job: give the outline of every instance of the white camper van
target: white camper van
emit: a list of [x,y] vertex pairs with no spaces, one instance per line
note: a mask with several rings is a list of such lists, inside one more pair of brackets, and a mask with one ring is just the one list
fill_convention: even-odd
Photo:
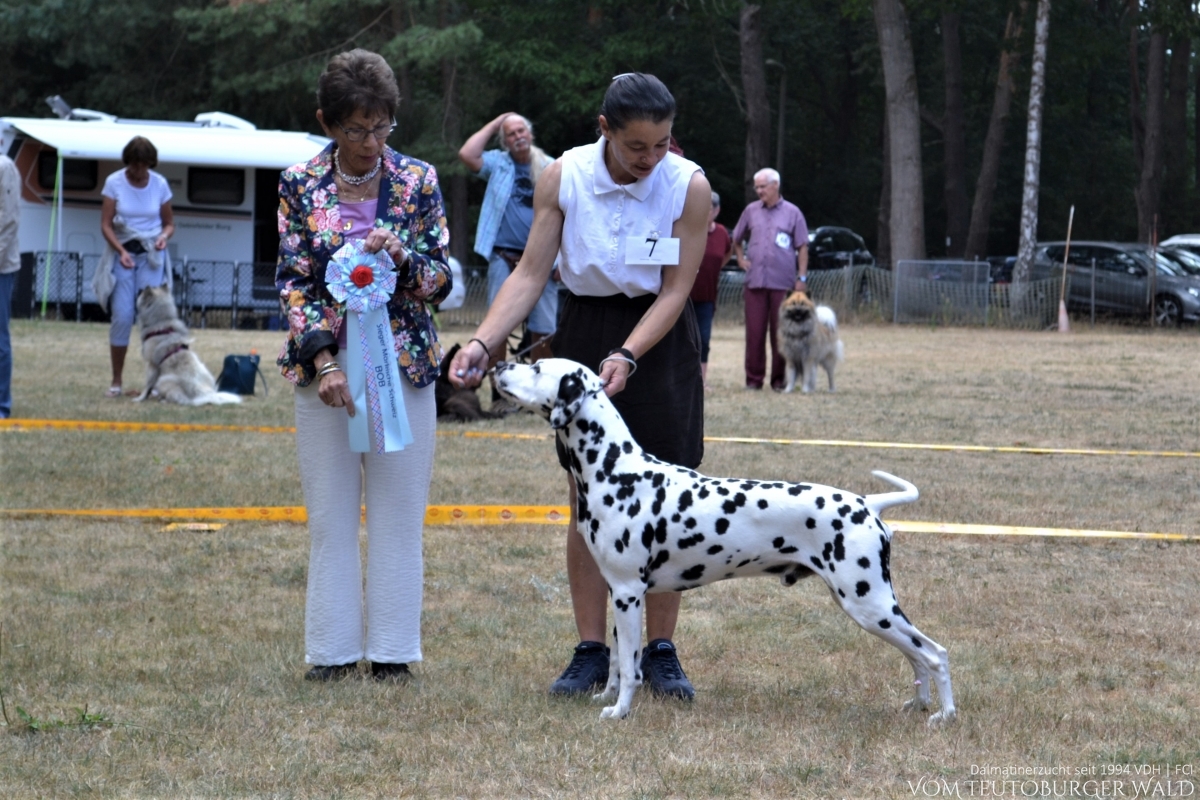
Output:
[[279,171],[314,157],[330,140],[306,133],[260,130],[246,120],[219,112],[200,114],[191,122],[122,119],[98,112],[67,108],[59,112],[66,119],[0,117],[0,150],[15,161],[22,181],[19,241],[27,290],[14,296],[14,314],[23,314],[22,301],[34,308],[46,299],[67,316],[81,315],[84,305],[95,302],[90,280],[105,246],[100,230],[101,190],[107,175],[122,168],[121,153],[130,139],[138,135],[148,138],[158,150],[158,171],[168,180],[172,191],[176,232],[169,245],[178,299],[188,310],[231,309],[269,311],[279,308],[273,275],[278,246],[277,221]]

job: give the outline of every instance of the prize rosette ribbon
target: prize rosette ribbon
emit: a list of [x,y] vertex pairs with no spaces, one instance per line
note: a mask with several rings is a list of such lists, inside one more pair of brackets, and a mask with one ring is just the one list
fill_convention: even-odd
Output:
[[331,295],[346,306],[347,350],[344,368],[353,399],[355,414],[349,418],[349,438],[352,452],[371,452],[382,453],[403,450],[413,439],[404,405],[394,341],[386,309],[386,305],[395,290],[397,280],[390,257],[386,252],[368,253],[363,250],[363,240],[351,240],[336,252],[326,268],[326,281]]

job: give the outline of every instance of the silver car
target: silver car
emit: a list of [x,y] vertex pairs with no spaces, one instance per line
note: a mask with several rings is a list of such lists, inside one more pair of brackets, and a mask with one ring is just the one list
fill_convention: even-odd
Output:
[[[1193,275],[1178,262],[1143,243],[1071,242],[1068,257],[1067,305],[1072,310],[1114,315],[1145,316],[1153,311],[1155,325],[1168,326],[1200,320],[1200,277]],[[1030,277],[1034,280],[1060,275],[1066,245],[1062,241],[1038,244]]]

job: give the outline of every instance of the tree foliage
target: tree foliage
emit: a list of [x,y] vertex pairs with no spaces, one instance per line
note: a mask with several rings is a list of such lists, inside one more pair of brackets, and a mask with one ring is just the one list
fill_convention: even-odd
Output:
[[[463,138],[503,110],[517,110],[533,120],[540,144],[552,155],[595,139],[598,105],[613,74],[636,70],[656,73],[670,86],[680,107],[674,131],[687,156],[699,162],[726,201],[723,221],[735,222],[742,197],[746,119],[739,83],[738,0],[0,0],[0,115],[49,116],[44,97],[60,93],[70,104],[130,117],[190,119],[200,111],[221,110],[247,118],[261,127],[319,131],[315,118],[315,80],[330,54],[356,46],[378,50],[391,61],[406,88],[402,120],[391,145],[436,164],[444,174],[462,173],[454,155]],[[1069,206],[1076,205],[1075,237],[1133,240],[1138,233],[1134,189],[1140,175],[1131,126],[1130,32],[1137,42],[1142,85],[1152,26],[1164,26],[1175,48],[1184,36],[1188,50],[1200,38],[1194,1],[1143,0],[1132,13],[1127,0],[1055,0],[1046,80],[1039,237],[1063,237]],[[761,8],[762,56],[776,63],[766,74],[774,138],[781,76],[787,75],[783,192],[805,212],[811,226],[834,224],[851,226],[874,244],[881,186],[884,95],[882,71],[870,0],[755,0]],[[963,125],[968,195],[974,192],[993,101],[1006,21],[1018,0],[906,0],[923,119],[922,130],[926,248],[932,256],[945,253],[944,148],[936,121],[944,114],[943,14],[957,12],[961,39]],[[1009,136],[1001,153],[987,252],[998,255],[1015,254],[1018,239],[1025,119],[1033,25],[1030,12],[1018,42]],[[1195,209],[1195,98],[1187,106],[1185,157],[1188,175],[1182,189],[1171,188],[1171,225],[1200,227]],[[484,187],[471,180],[469,204],[477,207]]]

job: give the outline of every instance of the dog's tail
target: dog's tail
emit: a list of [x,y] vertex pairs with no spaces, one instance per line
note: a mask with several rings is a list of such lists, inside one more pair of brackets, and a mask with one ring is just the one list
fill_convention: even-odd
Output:
[[228,392],[215,391],[202,394],[193,398],[191,404],[197,406],[210,404],[215,405],[241,403],[243,399],[239,395]]
[[919,491],[914,484],[882,471],[876,470],[871,473],[876,477],[894,486],[902,491],[870,495],[863,497],[867,507],[873,514],[878,515],[884,510],[892,506],[914,502],[919,498]]
[[[837,336],[838,325],[835,312],[827,306],[821,305],[816,307],[816,314],[818,322],[826,328],[833,336]],[[836,342],[836,347],[835,354],[836,362],[840,363],[844,361],[844,346],[839,337]]]

